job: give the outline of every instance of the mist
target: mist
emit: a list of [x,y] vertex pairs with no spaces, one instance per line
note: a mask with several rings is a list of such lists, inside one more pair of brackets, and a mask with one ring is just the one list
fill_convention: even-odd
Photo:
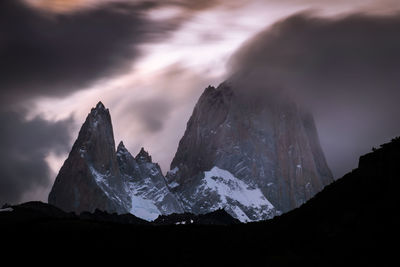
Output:
[[400,49],[400,37],[398,33],[400,26],[400,14],[376,16],[355,14],[330,18],[322,17],[312,12],[302,12],[282,20],[264,30],[248,41],[232,56],[229,62],[229,80],[249,95],[261,96],[271,92],[283,92],[311,111],[315,118],[322,146],[330,166],[336,178],[357,167],[358,157],[371,150],[372,146],[377,146],[400,134],[400,128],[397,117],[400,112],[398,101],[400,94]]

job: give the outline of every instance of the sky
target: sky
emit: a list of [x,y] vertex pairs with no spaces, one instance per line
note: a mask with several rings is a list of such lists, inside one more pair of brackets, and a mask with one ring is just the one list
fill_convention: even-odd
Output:
[[2,128],[0,135],[0,203],[16,203],[32,200],[45,201],[58,171],[66,157],[90,108],[100,100],[110,109],[116,142],[122,141],[134,156],[143,146],[166,173],[198,97],[209,84],[215,86],[227,79],[235,80],[247,91],[261,93],[271,87],[283,89],[313,112],[321,142],[328,163],[336,178],[357,167],[358,157],[394,137],[400,135],[400,126],[398,122],[400,89],[400,34],[400,2],[396,0],[209,0],[200,1],[178,0],[1,0],[0,6],[0,117]]

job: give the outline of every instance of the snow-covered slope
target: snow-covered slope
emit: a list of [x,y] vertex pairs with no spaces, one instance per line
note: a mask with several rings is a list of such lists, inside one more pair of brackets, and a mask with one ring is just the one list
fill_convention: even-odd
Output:
[[164,177],[158,164],[152,162],[151,156],[142,148],[138,155],[134,158],[125,147],[122,142],[118,145],[117,154],[117,159],[124,182],[127,193],[131,198],[131,202],[130,213],[145,220],[151,221],[155,219],[160,215],[165,215],[173,213],[179,213],[183,212],[180,204],[174,195],[169,191]]
[[221,202],[217,204],[221,207],[218,208],[225,208],[232,211],[236,215],[235,217],[242,221],[250,221],[251,219],[241,210],[251,208],[256,212],[255,216],[255,220],[260,220],[264,217],[272,216],[275,211],[273,205],[269,202],[258,188],[251,188],[244,182],[233,176],[230,172],[216,167],[214,167],[209,171],[204,172],[203,186],[200,190],[204,192],[208,191],[211,192],[213,191],[220,196]]
[[237,178],[228,171],[215,166],[211,170],[203,172],[204,178],[200,180],[200,183],[193,186],[194,192],[187,193],[185,192],[179,192],[178,194],[186,211],[200,213],[206,213],[221,209],[225,210],[234,217],[243,222],[255,221],[273,217],[277,213],[272,204],[268,201],[260,190],[249,185]]

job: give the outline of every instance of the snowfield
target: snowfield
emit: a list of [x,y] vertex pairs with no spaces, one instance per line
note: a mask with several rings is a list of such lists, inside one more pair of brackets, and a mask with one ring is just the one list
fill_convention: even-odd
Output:
[[226,209],[232,215],[243,222],[254,221],[246,215],[246,210],[252,210],[256,213],[259,213],[260,220],[265,215],[271,213],[275,208],[265,197],[259,188],[251,188],[244,182],[240,180],[228,171],[215,166],[209,171],[205,171],[202,185],[198,188],[198,192],[212,192],[218,195],[220,199],[218,205],[216,205],[215,209],[222,208]]
[[132,201],[132,206],[130,212],[132,214],[140,218],[148,221],[152,221],[156,219],[161,213],[158,208],[154,205],[153,201],[146,199],[143,198],[139,196],[131,195]]

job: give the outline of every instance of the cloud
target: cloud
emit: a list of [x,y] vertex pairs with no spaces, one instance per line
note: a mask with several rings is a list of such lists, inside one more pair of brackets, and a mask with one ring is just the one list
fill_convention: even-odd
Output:
[[313,111],[320,134],[322,144],[330,165],[337,177],[356,167],[358,156],[369,151],[371,147],[387,141],[400,133],[400,126],[397,122],[397,116],[400,112],[398,101],[400,97],[400,49],[400,36],[397,31],[400,27],[400,14],[375,16],[359,14],[330,18],[323,18],[309,12],[294,15],[279,22],[255,36],[241,47],[230,60],[229,67],[231,81],[236,83],[248,93],[263,94],[271,88],[278,90],[285,90]]
[[143,126],[144,130],[150,133],[154,133],[158,132],[163,129],[163,125],[165,120],[167,119],[173,108],[171,104],[164,100],[160,98],[154,98],[148,100],[142,101],[138,103],[131,109],[132,115],[138,118]]
[[2,0],[0,4],[0,64],[0,73],[2,73],[0,80],[0,95],[3,103],[16,102],[20,100],[40,95],[51,96],[64,96],[70,93],[81,89],[100,79],[105,79],[114,74],[127,72],[131,67],[134,61],[140,54],[138,45],[147,42],[158,40],[177,26],[174,21],[153,23],[145,17],[146,6],[123,3],[109,3],[80,11],[66,14],[58,14],[41,11],[16,0]]
[[26,105],[27,101],[41,96],[60,97],[83,89],[92,83],[129,70],[133,62],[140,54],[137,46],[142,43],[156,40],[172,29],[174,24],[154,24],[144,17],[146,8],[124,3],[110,3],[77,12],[63,14],[49,12],[32,7],[21,1],[13,0],[1,0],[0,6],[0,122],[3,128],[0,134],[0,144],[2,148],[0,155],[0,203],[5,201],[14,203],[24,200],[24,195],[37,191],[46,191],[50,186],[53,177],[46,160],[49,155],[69,152],[71,140],[70,131],[73,127],[72,119],[54,122],[38,117],[29,120],[25,119],[33,107]]
[[[111,79],[115,76],[132,71],[132,65],[141,54],[139,46],[145,43],[157,42],[163,40],[196,12],[211,7],[212,0],[199,4],[191,4],[184,1],[155,1],[133,2],[115,1],[84,5],[81,9],[77,7],[65,9],[38,8],[17,0],[2,0],[0,4],[0,123],[6,128],[0,134],[2,151],[0,153],[0,202],[15,202],[26,200],[26,196],[35,192],[42,194],[47,191],[53,178],[47,162],[49,155],[69,152],[71,139],[70,131],[76,128],[71,119],[53,122],[38,116],[29,121],[25,119],[33,107],[26,105],[27,101],[40,97],[63,97],[75,92],[84,90],[94,83]],[[135,120],[136,129],[145,135],[158,133],[163,130],[165,121],[173,109],[171,101],[159,96],[133,101],[133,106],[126,107],[125,111],[131,113],[128,117]],[[155,21],[151,20],[148,15],[149,11],[170,6],[181,8],[184,15]],[[58,5],[66,1],[55,1],[54,4]],[[117,103],[122,97],[118,95]],[[53,4],[51,0],[46,4]]]
[[51,151],[56,154],[66,153],[70,148],[70,131],[72,124],[72,119],[55,122],[50,122],[37,117],[29,121],[24,120],[25,113],[8,112],[4,112],[0,114],[0,124],[4,126],[0,132],[1,147],[0,154],[0,206],[4,203],[16,203],[20,202],[25,194],[43,188],[47,188],[51,185],[50,170],[45,160]]
[[109,91],[109,94],[104,94],[102,99],[110,110],[113,122],[115,140],[118,143],[121,139],[132,154],[137,154],[142,146],[152,155],[154,162],[158,162],[164,172],[168,171],[171,160],[177,148],[180,138],[183,136],[187,122],[199,97],[203,91],[208,85],[220,82],[222,78],[208,71],[199,71],[192,69],[181,63],[177,63],[168,66],[158,71],[128,82],[124,87]]

